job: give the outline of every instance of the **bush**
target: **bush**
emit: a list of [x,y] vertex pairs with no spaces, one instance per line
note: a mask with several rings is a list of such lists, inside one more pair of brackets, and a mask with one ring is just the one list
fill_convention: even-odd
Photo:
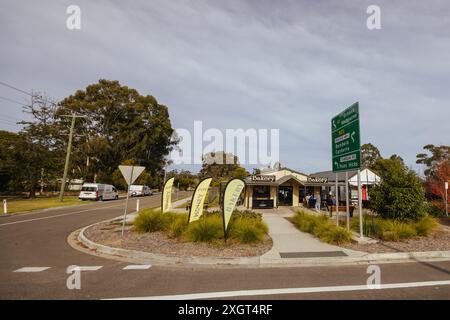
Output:
[[352,237],[351,238],[351,233],[344,228],[340,227],[333,226],[328,228],[324,232],[319,235],[319,238],[324,241],[329,243],[340,244],[347,243],[351,241]]
[[[363,225],[366,227],[362,230],[366,236],[370,236],[387,241],[397,241],[412,238],[416,236],[427,236],[437,227],[437,223],[435,219],[429,216],[427,216],[418,221],[399,221],[391,219],[384,219],[379,217],[365,218]],[[352,221],[352,230],[359,232],[359,220],[356,216]]]
[[259,243],[263,241],[265,235],[268,231],[268,228],[266,224],[258,219],[246,217],[241,217],[230,221],[228,229],[228,236],[233,239],[241,243]]
[[188,220],[188,215],[186,214],[178,214],[173,220],[170,224],[168,228],[168,234],[169,238],[180,238],[187,228],[188,227],[188,223],[187,218]]
[[313,215],[306,213],[303,211],[298,211],[291,221],[302,231],[310,233],[314,235],[323,241],[334,244],[346,243],[351,241],[351,233],[344,228],[335,225],[329,221],[328,217],[324,215],[318,216]]
[[418,236],[427,236],[436,228],[438,224],[435,218],[431,217],[432,216],[428,216],[415,223],[414,227]]
[[445,206],[443,202],[441,201],[431,201],[429,202],[428,203],[427,212],[431,215],[435,217],[442,217],[446,216],[445,213]]
[[135,219],[133,223],[135,230],[142,233],[147,232],[163,231],[167,229],[175,217],[175,213],[166,212],[168,213],[162,213],[158,210],[148,209],[150,210],[145,210],[139,213]]
[[184,234],[187,240],[193,242],[211,242],[218,239],[223,238],[223,222],[221,217],[217,215],[211,215],[206,217],[205,216],[198,220],[189,224]]
[[390,220],[392,221],[388,221],[386,230],[383,232],[382,239],[388,241],[397,241],[411,238],[417,235],[415,228],[410,224],[409,224],[405,222],[395,221]]
[[375,185],[368,191],[371,199],[371,208],[383,218],[392,219],[403,221],[410,220],[419,220],[425,216],[426,210],[425,193],[421,181],[415,172],[409,169],[400,161],[396,159],[382,159],[377,161],[377,165],[381,178],[381,184]]

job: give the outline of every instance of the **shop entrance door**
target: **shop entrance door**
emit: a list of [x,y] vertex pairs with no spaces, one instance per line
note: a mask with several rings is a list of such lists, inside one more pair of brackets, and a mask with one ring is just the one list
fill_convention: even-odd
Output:
[[279,187],[278,196],[278,205],[281,206],[292,206],[293,204],[293,187],[291,186],[281,186]]

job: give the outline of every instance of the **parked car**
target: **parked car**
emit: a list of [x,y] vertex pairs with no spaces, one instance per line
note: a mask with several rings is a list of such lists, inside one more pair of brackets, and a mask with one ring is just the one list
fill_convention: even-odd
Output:
[[132,185],[131,184],[129,194],[130,192],[130,196],[143,196],[152,195],[152,191],[148,186],[142,185]]
[[117,200],[119,197],[118,191],[116,189],[113,185],[106,184],[88,183],[83,183],[79,196],[79,199],[84,200]]

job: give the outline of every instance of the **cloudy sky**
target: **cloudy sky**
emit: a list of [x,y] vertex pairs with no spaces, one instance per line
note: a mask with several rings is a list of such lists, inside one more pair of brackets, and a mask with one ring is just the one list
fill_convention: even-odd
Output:
[[[308,173],[331,169],[330,118],[357,100],[360,104],[362,143],[370,142],[379,147],[383,156],[400,155],[414,168],[415,156],[425,144],[450,144],[450,3],[446,1],[266,1],[220,0],[198,1],[34,1],[0,0],[0,23],[1,48],[0,55],[0,81],[27,91],[44,91],[53,98],[60,99],[102,78],[118,80],[123,84],[137,89],[141,94],[151,94],[168,107],[174,128],[193,129],[193,120],[202,120],[204,128],[280,128],[280,158],[282,165]],[[15,131],[21,128],[13,123],[24,118],[20,105],[30,97],[0,85],[0,129]],[[81,30],[67,30],[66,25],[66,7],[76,3],[81,9]],[[381,9],[381,30],[368,30],[366,7],[376,3]]]

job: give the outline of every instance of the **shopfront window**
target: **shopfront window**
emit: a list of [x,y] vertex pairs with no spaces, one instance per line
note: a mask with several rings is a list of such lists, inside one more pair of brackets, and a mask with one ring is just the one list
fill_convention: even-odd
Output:
[[255,186],[254,189],[254,198],[261,199],[269,199],[270,197],[270,187],[268,186]]

